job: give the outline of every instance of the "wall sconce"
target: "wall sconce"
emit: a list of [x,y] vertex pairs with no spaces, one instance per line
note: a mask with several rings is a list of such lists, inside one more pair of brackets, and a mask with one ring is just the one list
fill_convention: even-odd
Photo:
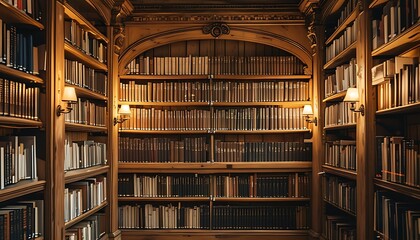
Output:
[[303,111],[302,113],[305,117],[306,122],[310,123],[314,123],[315,126],[317,126],[317,117],[315,117],[312,119],[310,119],[309,115],[313,115],[313,113],[312,106],[310,105],[304,105]]
[[343,102],[350,102],[350,110],[354,112],[360,112],[363,117],[364,115],[364,106],[362,103],[359,108],[360,109],[356,109],[355,104],[357,102],[359,102],[359,96],[358,89],[356,88],[348,88],[347,91],[345,98],[344,97]]
[[77,97],[76,92],[74,87],[64,87],[64,89],[62,97],[62,102],[64,102],[66,103],[66,107],[64,108],[60,105],[57,106],[57,116],[59,116],[62,114],[66,114],[71,112],[73,108],[72,109],[71,104],[77,103]]
[[128,120],[131,114],[130,106],[128,105],[121,105],[120,109],[118,111],[119,118],[114,117],[114,126],[118,123],[122,123],[127,120]]

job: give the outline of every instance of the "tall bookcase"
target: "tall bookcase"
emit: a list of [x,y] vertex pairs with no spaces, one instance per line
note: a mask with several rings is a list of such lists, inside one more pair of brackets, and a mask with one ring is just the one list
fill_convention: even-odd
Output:
[[372,66],[372,84],[376,92],[376,135],[375,176],[374,182],[375,188],[374,202],[375,206],[373,214],[376,220],[374,226],[375,236],[379,239],[413,239],[418,238],[417,229],[413,224],[418,224],[419,219],[418,214],[419,193],[418,170],[418,129],[419,123],[417,119],[419,111],[419,63],[420,51],[419,46],[420,38],[416,36],[420,29],[418,1],[371,1],[369,8],[371,15],[370,23],[383,31],[372,30],[371,46]]
[[[1,134],[0,147],[0,203],[2,227],[1,238],[8,238],[20,239],[27,238],[42,239],[44,232],[44,204],[43,200],[46,187],[45,172],[45,149],[42,145],[42,139],[46,139],[43,129],[46,123],[41,113],[41,90],[47,83],[44,77],[43,71],[38,64],[38,53],[42,55],[45,42],[44,21],[44,14],[38,1],[30,1],[31,6],[14,4],[10,1],[1,1],[0,6],[1,49],[0,60],[0,130]],[[27,225],[22,224],[23,219],[27,219]]]
[[301,61],[288,53],[270,46],[242,41],[214,40],[177,42],[148,50],[135,57],[127,66],[126,75],[120,75],[119,103],[131,105],[132,117],[120,125],[119,136],[119,215],[119,223],[124,239],[137,239],[141,236],[154,238],[177,237],[187,234],[199,238],[206,236],[229,235],[240,237],[249,236],[271,239],[286,236],[290,239],[306,239],[310,221],[309,205],[310,201],[311,158],[310,127],[304,120],[302,113],[303,106],[311,103],[311,76],[303,74],[303,65]]

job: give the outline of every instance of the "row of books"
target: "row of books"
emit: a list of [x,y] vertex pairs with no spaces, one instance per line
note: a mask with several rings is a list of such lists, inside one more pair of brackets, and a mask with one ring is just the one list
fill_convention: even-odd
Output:
[[132,174],[120,174],[118,180],[118,192],[119,196],[149,197],[207,197],[210,193],[210,175],[196,175],[192,174],[172,175],[169,176],[165,175],[156,175],[152,176]]
[[35,86],[26,85],[25,83],[21,82],[14,81],[2,78],[0,78],[0,115],[36,120],[40,119],[39,118],[39,110],[40,88]]
[[33,239],[41,237],[42,238],[44,234],[44,200],[28,200],[26,201],[17,201],[8,205],[0,207],[0,239],[9,240],[11,239],[16,240],[20,240]]
[[399,1],[390,1],[386,3],[383,7],[381,12],[377,12],[373,14],[372,27],[373,32],[372,35],[372,48],[375,49],[387,43],[393,39],[397,36],[405,31],[417,23],[420,16],[420,8],[417,0],[403,0]]
[[355,171],[357,166],[356,145],[356,140],[336,140],[334,141],[329,141],[325,142],[325,164],[332,166]]
[[350,220],[349,219],[342,216],[328,215],[327,215],[325,219],[325,223],[323,231],[324,235],[326,239],[343,240],[356,240],[356,228],[355,223]]
[[232,56],[222,56],[218,57],[200,56],[172,57],[152,57],[140,55],[130,62],[127,66],[128,74],[147,75],[202,75],[215,74],[238,75],[284,75],[303,74],[304,66],[302,62],[295,56],[254,56],[250,57]]
[[187,163],[192,162],[209,162],[209,156],[208,151],[209,145],[206,137],[186,137],[181,139],[164,137],[160,138],[139,138],[123,137],[119,136],[119,161],[124,162],[160,163],[179,162]]
[[126,229],[210,229],[210,219],[209,206],[205,205],[187,207],[189,206],[183,206],[179,203],[176,207],[172,204],[155,206],[151,204],[139,205],[123,205],[118,207],[118,214],[119,218],[118,220],[119,228]]
[[37,172],[36,136],[0,136],[0,189],[4,189],[6,186],[17,183],[20,181],[25,180],[32,179],[37,180],[38,177]]
[[98,176],[95,178],[87,178],[82,181],[77,182],[66,185],[64,193],[64,217],[65,223],[75,218],[99,205],[104,202],[107,198],[107,178],[103,176]]
[[339,16],[337,20],[337,24],[335,28],[333,29],[335,29],[340,26],[340,25],[344,23],[344,22],[356,8],[358,6],[358,2],[360,1],[354,0],[349,0],[343,5]]
[[105,63],[107,62],[107,47],[106,43],[101,40],[96,38],[96,36],[91,33],[88,29],[85,29],[83,25],[72,19],[65,19],[64,24],[64,31],[65,35],[64,36],[66,41],[73,45],[82,51],[86,54],[96,59],[100,62]]
[[120,125],[120,129],[141,130],[210,130],[210,124],[211,114],[210,110],[202,109],[194,109],[178,110],[170,108],[164,108],[160,109],[152,107],[153,108],[145,108],[133,107],[131,110],[131,118]]
[[79,98],[76,104],[72,104],[73,110],[69,113],[65,115],[65,121],[70,123],[74,123],[95,126],[106,126],[106,120],[107,122],[106,115],[107,109],[105,103],[100,103],[86,99]]
[[350,109],[351,103],[349,102],[337,102],[339,103],[332,104],[326,107],[325,110],[325,127],[335,126],[340,125],[355,124],[356,122],[355,112],[351,111]]
[[119,90],[120,101],[139,102],[232,102],[262,102],[295,101],[305,101],[309,100],[309,83],[306,81],[286,81],[242,82],[219,81],[211,82],[198,81],[194,82],[190,81],[186,82],[179,81],[175,82],[156,82],[138,83],[135,81],[130,81],[126,82],[120,82],[120,92]]
[[237,108],[222,109],[216,108],[213,118],[214,125],[213,126],[215,130],[287,130],[306,129],[306,125],[302,113],[304,108],[284,108],[280,106],[271,106],[267,107]]
[[306,101],[310,99],[309,94],[309,82],[305,81],[284,81],[244,82],[216,81],[214,84],[212,101],[217,102],[266,102],[289,101]]
[[5,0],[5,2],[6,2],[18,9],[23,11],[24,12],[29,16],[38,21],[40,21],[42,17],[42,14],[40,4],[43,2],[40,0]]
[[356,187],[354,182],[353,182],[330,175],[324,176],[322,181],[323,197],[326,201],[337,206],[342,209],[346,210],[354,214],[356,213]]
[[92,140],[78,141],[72,141],[66,138],[64,145],[65,156],[64,161],[64,170],[66,171],[79,169],[86,168],[98,165],[105,165],[107,162],[107,148],[105,143],[96,142]]
[[120,101],[139,102],[209,102],[211,94],[210,91],[210,83],[205,81],[172,81],[154,82],[140,83],[136,81],[130,81],[126,82],[120,81],[119,97]]
[[215,147],[214,162],[272,162],[295,161],[311,161],[312,157],[312,148],[311,143],[291,142],[236,142],[217,140],[215,142]]
[[417,201],[409,201],[403,200],[391,195],[387,192],[382,190],[377,190],[374,194],[375,201],[374,202],[374,228],[384,239],[407,240],[415,240],[420,238],[420,209]]
[[87,66],[80,62],[71,60],[65,59],[65,65],[64,74],[66,83],[82,87],[106,96],[108,91],[108,84],[107,73],[93,69]]
[[419,145],[415,140],[406,138],[401,136],[377,136],[376,173],[376,177],[389,181],[419,187],[420,185],[420,178],[418,174],[420,166],[420,159],[418,155],[419,149]]
[[65,234],[65,240],[79,240],[88,239],[92,240],[101,239],[101,237],[105,235],[106,231],[105,227],[106,225],[106,215],[102,213],[96,213],[95,215],[91,216],[80,222],[70,228],[66,229]]
[[328,97],[348,89],[350,87],[356,87],[356,73],[357,65],[356,60],[355,58],[351,58],[349,62],[339,66],[335,68],[335,70],[334,74],[330,75],[329,74],[325,80],[325,97]]
[[275,205],[271,206],[270,205],[244,206],[232,206],[229,205],[225,206],[213,206],[212,213],[212,229],[219,230],[226,230],[230,229],[235,230],[282,230],[286,229],[290,230],[301,229],[308,229],[310,221],[310,211],[309,206],[279,206]]
[[358,18],[356,18],[351,25],[347,26],[343,33],[330,44],[326,47],[326,59],[327,63],[329,61],[335,57],[357,40]]
[[213,178],[213,195],[216,197],[260,197],[264,198],[299,197],[309,197],[310,193],[310,180],[308,174],[289,173],[287,174],[279,174],[267,176],[263,174],[247,174],[223,176],[219,175]]
[[9,67],[25,72],[32,74],[39,72],[38,65],[38,48],[34,44],[34,36],[30,32],[25,29],[13,24],[7,23],[0,19],[0,63],[4,64]]
[[388,74],[392,75],[389,77],[383,76],[387,79],[379,82],[381,83],[377,87],[378,100],[377,103],[378,110],[389,109],[395,107],[403,106],[414,103],[420,102],[420,92],[419,88],[420,74],[420,66],[418,58],[408,58],[396,57],[394,61],[386,61],[387,65],[386,66],[390,65],[390,63],[395,63],[395,72],[389,71],[388,70]]

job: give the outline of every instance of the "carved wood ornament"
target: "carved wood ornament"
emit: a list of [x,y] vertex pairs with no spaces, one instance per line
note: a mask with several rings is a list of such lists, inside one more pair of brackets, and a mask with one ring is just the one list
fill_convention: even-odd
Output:
[[220,35],[224,34],[228,34],[230,33],[230,29],[228,25],[224,23],[216,22],[217,23],[212,23],[205,26],[204,26],[202,30],[204,34],[211,34],[214,38],[218,38]]

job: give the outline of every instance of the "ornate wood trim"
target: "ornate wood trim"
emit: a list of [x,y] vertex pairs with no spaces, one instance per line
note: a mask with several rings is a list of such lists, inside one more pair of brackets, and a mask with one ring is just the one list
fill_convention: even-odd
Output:
[[218,38],[220,35],[224,34],[228,34],[230,33],[230,29],[228,25],[225,23],[217,22],[206,25],[202,29],[203,33],[206,34],[211,34],[214,38]]

